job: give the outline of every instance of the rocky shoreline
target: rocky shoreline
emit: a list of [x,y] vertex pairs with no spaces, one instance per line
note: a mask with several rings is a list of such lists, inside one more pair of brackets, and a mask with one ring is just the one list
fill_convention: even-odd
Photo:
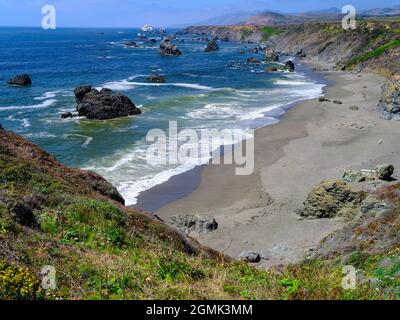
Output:
[[[359,22],[356,30],[343,30],[339,22],[310,23],[291,25],[282,25],[270,27],[240,26],[201,26],[189,27],[182,31],[181,34],[196,34],[205,37],[211,36],[221,41],[239,41],[262,46],[254,49],[265,51],[267,61],[273,62],[279,60],[278,56],[287,56],[310,60],[314,63],[325,65],[324,70],[348,70],[352,72],[359,72],[363,71],[375,73],[386,77],[387,81],[382,88],[382,96],[378,109],[381,116],[386,119],[400,120],[399,112],[400,70],[400,35],[397,31],[400,27],[400,23],[396,21],[366,21]],[[275,67],[269,66],[268,71],[276,71]],[[367,42],[371,46],[366,46]]]

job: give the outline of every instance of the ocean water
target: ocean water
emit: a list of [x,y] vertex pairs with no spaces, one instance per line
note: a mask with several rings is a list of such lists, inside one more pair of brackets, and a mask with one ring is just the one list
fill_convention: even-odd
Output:
[[[6,128],[24,136],[57,157],[59,161],[70,166],[93,170],[104,176],[116,186],[129,204],[135,204],[139,193],[166,181],[172,176],[192,169],[197,163],[192,161],[177,165],[150,163],[146,162],[146,152],[149,145],[145,137],[149,130],[155,128],[167,130],[169,121],[177,120],[179,129],[192,128],[198,130],[206,128],[224,128],[247,129],[276,123],[288,105],[300,100],[317,97],[321,94],[324,84],[301,72],[290,72],[269,73],[264,71],[266,65],[246,64],[247,58],[255,56],[262,60],[262,55],[249,52],[256,45],[224,42],[220,44],[220,52],[203,53],[206,42],[195,41],[192,36],[184,36],[185,43],[176,43],[183,53],[181,57],[163,57],[158,54],[158,45],[141,44],[142,48],[128,48],[123,45],[124,40],[132,40],[141,43],[137,38],[138,29],[60,29],[48,31],[31,28],[0,28],[0,123]],[[81,118],[62,120],[59,114],[76,109],[72,89],[81,84],[90,84],[98,88],[105,87],[124,93],[143,111],[142,115],[103,121],[91,121]],[[29,73],[34,84],[29,87],[13,87],[6,84],[7,79],[21,73]],[[146,81],[146,77],[153,74],[162,74],[168,81],[164,84],[151,84]],[[246,50],[246,54],[238,54],[242,50]]]

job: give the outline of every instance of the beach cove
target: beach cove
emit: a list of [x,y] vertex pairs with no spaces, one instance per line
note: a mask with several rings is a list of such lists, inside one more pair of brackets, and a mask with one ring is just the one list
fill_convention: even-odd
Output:
[[[245,177],[235,176],[233,167],[228,165],[208,165],[201,171],[198,186],[192,193],[157,210],[156,214],[167,222],[174,215],[195,214],[201,216],[213,216],[220,226],[217,231],[197,237],[201,243],[236,258],[244,251],[260,252],[262,258],[261,266],[269,266],[297,262],[303,259],[305,254],[332,232],[342,228],[347,223],[342,219],[329,219],[305,220],[296,214],[312,188],[323,180],[329,178],[341,178],[346,169],[356,169],[373,168],[382,161],[400,165],[398,156],[400,149],[396,141],[400,130],[396,122],[389,122],[379,118],[375,108],[380,98],[382,78],[372,74],[335,71],[319,71],[331,83],[325,90],[325,96],[331,102],[321,102],[316,99],[303,102],[290,109],[278,124],[257,129],[255,136],[255,157],[256,168],[254,174]],[[321,70],[327,69],[311,60],[308,66]],[[341,100],[342,104],[331,103],[335,99]]]

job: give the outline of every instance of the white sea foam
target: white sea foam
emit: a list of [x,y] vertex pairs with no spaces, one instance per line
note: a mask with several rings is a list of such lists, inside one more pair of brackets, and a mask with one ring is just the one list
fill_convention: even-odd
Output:
[[29,119],[25,118],[21,120],[21,126],[25,128],[27,128],[31,126]]
[[[113,156],[118,156],[122,157],[111,166],[107,167],[106,166],[90,165],[83,169],[90,170],[95,170],[103,175],[111,181],[118,189],[126,201],[127,205],[133,205],[137,203],[137,198],[140,193],[144,191],[152,188],[167,181],[174,176],[188,171],[199,165],[208,163],[211,158],[211,154],[207,153],[199,158],[195,157],[188,159],[182,164],[173,168],[166,167],[164,163],[153,163],[151,169],[145,165],[142,170],[141,165],[146,158],[146,146],[143,145],[136,148],[130,152],[125,150],[125,151]],[[217,141],[213,141],[214,150],[224,145],[232,145],[238,143],[241,139],[234,140],[231,138],[221,137]],[[130,179],[129,174],[132,170],[139,171],[146,170],[149,174],[138,179]],[[242,138],[249,139],[253,137],[251,134],[244,132]],[[208,141],[199,140],[200,146],[204,144],[210,145]]]
[[50,132],[40,131],[42,132],[35,133],[31,133],[24,135],[28,138],[56,138],[56,135],[52,134],[48,133]]
[[274,84],[279,85],[294,86],[298,86],[311,85],[316,84],[312,82],[300,81],[293,81],[287,80],[289,81],[283,80],[278,80],[274,82]]
[[187,88],[199,90],[212,90],[215,88],[194,83],[155,83],[137,82],[131,81],[139,77],[144,77],[149,75],[136,75],[126,79],[104,83],[101,87],[95,88],[99,90],[102,88],[107,88],[118,91],[130,90],[136,87],[141,86],[152,86],[156,87],[165,86],[169,86]]
[[242,112],[238,108],[234,108],[234,105],[231,103],[211,103],[207,104],[202,108],[191,111],[186,114],[186,117],[194,119],[208,119],[212,120],[219,119],[225,119],[233,117],[235,114],[239,114]]
[[90,144],[93,139],[93,137],[80,134],[64,134],[63,136],[66,138],[70,137],[74,137],[83,138],[84,140],[83,144],[80,146],[85,147],[86,147]]
[[25,109],[33,109],[46,108],[51,106],[56,103],[57,100],[53,99],[49,99],[51,100],[47,100],[40,104],[34,105],[15,106],[1,107],[0,106],[0,111],[18,110]]
[[46,92],[41,96],[33,98],[36,100],[45,100],[54,98],[58,95],[65,96],[63,97],[69,96],[73,96],[72,91],[72,90],[61,89],[61,90],[50,91]]
[[[273,83],[277,86],[264,89],[258,88],[254,89],[214,88],[198,84],[176,83],[155,84],[151,83],[134,82],[133,80],[139,76],[135,76],[124,80],[107,83],[103,86],[118,90],[127,90],[139,86],[176,86],[215,92],[220,91],[231,96],[223,102],[206,103],[203,107],[197,108],[186,113],[182,118],[207,121],[196,124],[197,128],[208,128],[211,121],[221,119],[226,126],[243,127],[258,123],[257,119],[266,119],[262,123],[274,124],[279,121],[275,118],[285,112],[283,107],[304,99],[316,98],[320,95],[324,86],[308,80],[304,75],[288,73],[283,80],[279,80]],[[190,159],[178,166],[172,167],[163,163],[147,164],[146,159],[147,144],[139,140],[133,150],[121,150],[115,154],[108,157],[100,162],[92,162],[87,169],[95,170],[102,174],[115,184],[125,199],[127,204],[132,205],[137,203],[137,198],[141,192],[152,188],[167,181],[172,177],[192,169],[198,165],[210,161],[210,155],[197,159]],[[234,141],[217,141],[216,145],[234,144]],[[270,105],[263,107],[255,102],[270,101]]]

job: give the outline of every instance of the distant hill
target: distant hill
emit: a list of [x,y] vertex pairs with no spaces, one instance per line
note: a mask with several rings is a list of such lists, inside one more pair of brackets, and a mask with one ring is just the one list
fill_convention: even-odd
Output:
[[217,16],[209,19],[193,23],[182,24],[178,25],[171,26],[171,27],[182,28],[190,26],[206,26],[210,25],[217,26],[230,25],[234,25],[239,23],[245,21],[251,17],[261,12],[262,11],[253,11],[251,12],[239,12],[221,15],[222,16]]
[[254,12],[240,12],[231,14],[227,14],[219,16],[203,21],[197,23],[194,25],[231,25],[239,23],[246,20],[255,15],[259,13],[260,12],[256,12],[252,11]]
[[368,10],[361,12],[362,16],[395,16],[400,15],[400,5],[395,6],[390,8],[379,8]]
[[[319,22],[340,21],[343,16],[341,9],[334,7],[325,9],[296,13],[285,13],[274,11],[242,12],[233,13],[215,17],[210,19],[195,23],[190,24],[192,26],[215,26],[238,25],[248,25],[252,26],[267,25],[272,25],[295,24],[309,22]],[[400,16],[400,5],[388,8],[379,8],[366,10],[358,12],[359,17],[377,17]],[[187,27],[188,24],[179,26],[180,27]]]
[[281,14],[273,12],[264,12],[251,17],[241,23],[245,25],[254,25],[252,26],[261,25],[268,25],[291,24],[295,24],[307,22],[332,21],[337,21],[342,19],[343,15],[341,11],[337,12],[329,11],[328,13],[320,12],[313,12],[294,14],[290,15],[286,14]]

